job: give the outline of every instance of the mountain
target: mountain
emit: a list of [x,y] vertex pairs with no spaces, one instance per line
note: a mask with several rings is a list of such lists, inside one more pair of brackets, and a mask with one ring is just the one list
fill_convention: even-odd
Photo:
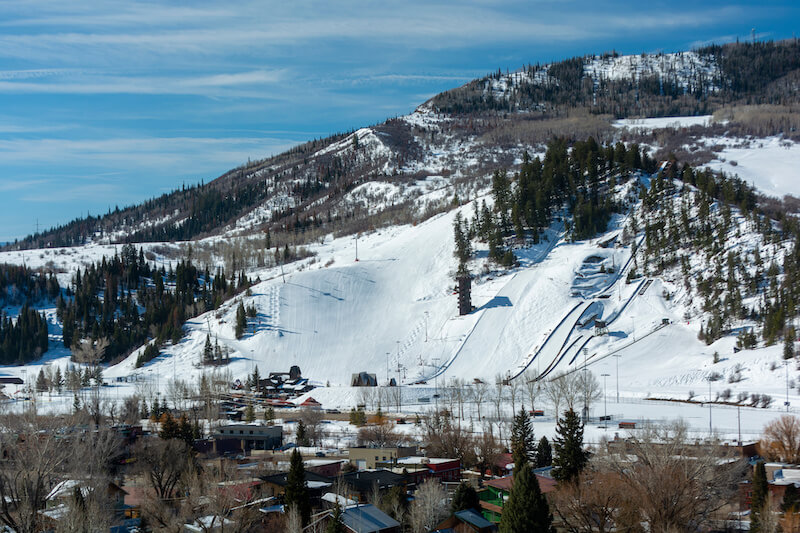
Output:
[[[777,395],[783,390],[774,378],[798,311],[796,199],[764,197],[755,186],[774,195],[800,194],[790,176],[797,157],[799,43],[735,44],[676,54],[590,56],[488,76],[431,98],[408,116],[305,144],[273,158],[244,165],[216,179],[98,217],[84,218],[5,247],[0,261],[53,271],[67,304],[76,299],[75,269],[92,281],[92,295],[74,318],[82,346],[97,347],[104,335],[125,337],[105,375],[194,379],[205,371],[202,359],[207,339],[222,346],[234,378],[253,372],[285,371],[294,363],[319,384],[348,385],[351,374],[366,371],[405,383],[528,377],[546,379],[589,363],[599,374],[623,357],[622,376],[629,395],[685,398],[717,381],[720,396]],[[42,290],[36,305],[50,325],[50,348],[32,369],[49,360],[64,366],[71,351],[63,346],[64,309]],[[458,317],[454,290],[458,231],[470,243],[462,265],[473,273],[473,313]],[[316,399],[346,407],[357,393],[333,387],[313,392]],[[149,302],[153,311],[124,324],[118,318]],[[238,306],[255,311],[237,336]],[[12,317],[18,313],[17,302],[5,308]],[[232,283],[211,288],[223,275]],[[430,395],[423,386],[407,394]]]

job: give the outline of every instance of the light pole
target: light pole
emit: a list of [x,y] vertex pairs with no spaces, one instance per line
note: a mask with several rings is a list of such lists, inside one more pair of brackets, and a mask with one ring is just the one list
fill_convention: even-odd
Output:
[[712,381],[710,377],[710,375],[708,380],[709,386],[709,394],[708,398],[709,406],[709,433],[712,434],[713,432],[712,423],[712,419],[711,388]]
[[[390,381],[389,372],[389,358],[390,352],[386,352],[386,359],[387,379],[387,387],[389,384],[389,379]],[[399,362],[399,357],[398,360]]]
[[584,359],[584,398],[583,421],[585,426],[588,422],[589,417],[588,398],[588,385],[587,366],[587,362],[588,348],[584,347],[583,349]]
[[614,354],[613,356],[616,360],[616,401],[618,405],[620,400],[619,389],[619,359],[621,358],[621,354]]
[[429,312],[425,310],[424,314],[425,334],[425,342],[428,342],[428,320]]
[[786,373],[786,397],[785,404],[786,410],[788,413],[790,404],[788,394],[789,387],[788,376],[788,360],[784,360],[783,363]]
[[635,341],[635,317],[633,316],[631,316],[632,326],[632,339],[634,343]]
[[435,389],[434,398],[435,400],[436,410],[438,413],[438,365],[437,365],[439,358],[431,358],[434,365],[434,369],[435,375],[434,373]]
[[611,375],[607,373],[600,374],[604,379],[604,387],[603,391],[604,401],[604,429],[607,430],[608,424],[607,425],[608,420],[607,409],[607,397],[606,378]]

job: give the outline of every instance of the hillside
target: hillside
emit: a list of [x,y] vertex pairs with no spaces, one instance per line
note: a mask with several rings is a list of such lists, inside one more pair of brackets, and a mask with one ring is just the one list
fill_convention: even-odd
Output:
[[[262,375],[297,364],[312,382],[333,387],[314,391],[314,397],[341,408],[358,401],[348,386],[352,374],[365,371],[408,386],[408,399],[431,396],[430,383],[546,379],[584,367],[621,379],[624,398],[688,399],[711,385],[722,400],[782,397],[781,360],[797,316],[797,204],[786,195],[800,196],[793,178],[800,150],[792,139],[800,113],[788,80],[796,74],[795,58],[776,68],[774,57],[797,56],[795,41],[766,47],[744,45],[672,55],[589,57],[487,77],[429,100],[408,116],[301,146],[277,157],[238,168],[207,184],[192,187],[101,217],[84,219],[5,247],[0,262],[53,273],[60,290],[39,276],[31,306],[44,314],[49,330],[49,349],[18,360],[35,360],[27,367],[4,367],[8,374],[32,376],[47,367],[68,368],[72,351],[64,345],[64,301],[76,304],[78,340],[93,347],[105,336],[113,339],[103,371],[106,378],[138,379],[157,390],[178,379],[191,384],[212,370],[202,362],[207,338],[228,355],[223,371],[243,381],[257,366]],[[661,88],[638,109],[655,115],[688,110],[690,117],[640,118],[630,107],[608,108],[625,102],[620,83],[640,91],[655,79]],[[473,273],[473,313],[458,317],[453,277],[462,266]],[[741,85],[735,58],[760,53],[764,83]],[[80,307],[75,272],[92,268],[90,305]],[[453,229],[461,227],[471,246],[460,267]],[[136,243],[138,260],[117,260],[123,242]],[[237,339],[237,308],[254,310]],[[19,298],[4,305],[11,320],[22,311]],[[140,391],[141,385],[120,385],[117,396]],[[224,269],[231,285],[217,285]],[[130,280],[130,264],[140,273]]]

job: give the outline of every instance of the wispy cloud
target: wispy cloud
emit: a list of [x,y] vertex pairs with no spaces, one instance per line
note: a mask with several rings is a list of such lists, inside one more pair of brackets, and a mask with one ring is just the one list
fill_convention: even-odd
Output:
[[215,96],[227,96],[269,99],[281,99],[281,92],[266,92],[262,90],[248,90],[242,88],[278,84],[284,80],[286,70],[255,70],[243,72],[214,74],[203,76],[145,76],[91,75],[61,76],[55,80],[52,75],[33,82],[26,78],[20,78],[26,81],[16,81],[16,78],[4,78],[0,71],[0,93],[83,94],[169,94]]

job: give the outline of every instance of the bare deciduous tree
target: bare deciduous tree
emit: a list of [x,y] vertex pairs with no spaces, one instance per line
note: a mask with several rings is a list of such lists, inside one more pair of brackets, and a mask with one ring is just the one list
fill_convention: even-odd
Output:
[[395,431],[391,422],[385,420],[379,423],[364,426],[359,429],[357,439],[359,445],[379,447],[392,447],[397,446],[406,441],[406,436]]
[[429,456],[438,457],[458,458],[465,464],[475,464],[475,448],[471,433],[467,428],[462,427],[462,424],[441,412],[434,411],[423,418],[423,438],[426,444],[426,450]]
[[448,511],[445,490],[437,480],[432,479],[428,479],[417,490],[414,501],[411,506],[409,520],[413,533],[426,533],[434,529],[437,524],[447,516]]
[[519,379],[523,379],[525,389],[530,407],[531,411],[535,409],[535,401],[540,392],[541,384],[538,380],[538,374],[529,368]]
[[475,403],[479,421],[482,417],[481,412],[481,407],[487,395],[488,391],[488,384],[481,380],[476,380],[470,389],[471,391],[471,400]]
[[697,446],[688,442],[686,424],[680,421],[668,426],[647,428],[622,443],[608,444],[604,453],[596,459],[597,467],[618,476],[626,490],[622,516],[628,516],[633,522],[629,524],[618,524],[618,530],[644,522],[650,532],[665,532],[694,530],[708,523],[713,512],[725,505],[736,494],[736,483],[744,473],[745,463],[732,457],[729,450],[715,443]]
[[40,530],[42,517],[38,511],[44,507],[45,498],[56,483],[62,479],[73,452],[56,431],[60,425],[55,419],[46,419],[23,414],[4,417],[2,425],[4,430],[0,435],[0,452],[5,459],[3,466],[0,470],[0,522],[19,533],[33,533]]
[[759,443],[759,450],[761,454],[771,460],[793,463],[800,462],[800,418],[789,415],[784,415],[765,426],[762,439]]
[[319,409],[303,408],[298,414],[298,418],[305,426],[307,435],[309,440],[313,445],[317,445],[322,440],[323,436],[321,429],[322,423],[324,416],[323,412]]

